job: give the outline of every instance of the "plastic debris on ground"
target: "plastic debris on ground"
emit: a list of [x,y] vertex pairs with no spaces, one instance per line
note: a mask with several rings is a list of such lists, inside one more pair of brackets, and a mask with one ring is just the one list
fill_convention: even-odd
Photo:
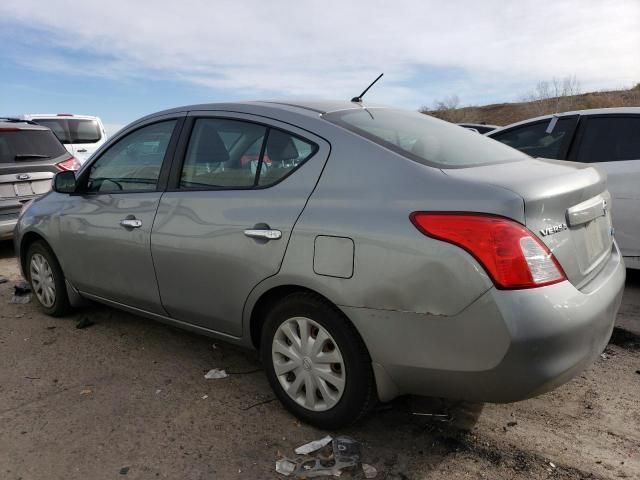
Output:
[[376,468],[368,464],[362,463],[362,468],[365,478],[370,479],[375,478],[377,474],[377,472]]
[[296,463],[293,462],[287,459],[283,459],[276,461],[276,472],[281,474],[287,476],[291,475],[296,469]]
[[26,282],[22,282],[14,286],[14,294],[19,296],[28,294],[32,292],[32,290],[30,284]]
[[222,369],[214,368],[205,374],[204,377],[206,379],[220,379],[228,377],[228,375],[224,369]]
[[14,295],[9,301],[9,303],[14,304],[26,304],[31,302],[31,297],[30,293],[25,295]]
[[294,450],[296,454],[301,455],[305,455],[313,452],[329,444],[332,440],[331,436],[327,435],[327,436],[319,440],[313,441],[299,447]]
[[295,449],[295,453],[300,455],[294,458],[282,458],[276,461],[276,472],[286,476],[291,476],[302,479],[331,476],[338,477],[347,472],[355,474],[362,470],[366,478],[375,478],[377,471],[373,466],[366,464],[361,464],[361,452],[360,443],[350,437],[342,436],[334,438],[327,436],[321,439],[310,442]]
[[29,284],[25,282],[22,282],[14,286],[14,294],[8,303],[15,304],[25,304],[30,303],[31,299],[31,288]]

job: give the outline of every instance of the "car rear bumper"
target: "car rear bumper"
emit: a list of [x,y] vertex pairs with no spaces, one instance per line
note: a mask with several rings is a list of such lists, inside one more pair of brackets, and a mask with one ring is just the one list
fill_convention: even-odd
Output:
[[568,381],[594,361],[604,349],[610,337],[624,288],[625,270],[618,247],[614,244],[611,256],[606,265],[593,280],[579,290],[568,281],[535,289],[507,291],[491,288],[457,316],[446,316],[343,307],[358,329],[370,351],[380,399],[386,402],[399,394],[415,394],[487,402],[509,402],[521,400],[546,392]]
[[13,238],[14,230],[17,220],[18,214],[14,215],[0,215],[0,240],[5,240]]

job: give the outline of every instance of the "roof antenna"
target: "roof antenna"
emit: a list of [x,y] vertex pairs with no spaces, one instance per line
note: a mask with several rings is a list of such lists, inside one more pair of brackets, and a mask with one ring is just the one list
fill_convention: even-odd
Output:
[[363,97],[367,92],[384,74],[385,73],[381,73],[362,93],[358,96],[351,98],[351,102],[361,103]]

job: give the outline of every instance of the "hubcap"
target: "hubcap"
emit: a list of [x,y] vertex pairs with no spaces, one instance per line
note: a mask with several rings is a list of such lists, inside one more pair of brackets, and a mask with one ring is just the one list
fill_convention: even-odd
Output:
[[346,374],[342,355],[335,341],[326,329],[312,320],[304,317],[296,317],[284,321],[278,328],[274,336],[272,346],[272,361],[276,375],[283,389],[295,402],[307,409],[315,411],[326,411],[336,405],[344,393]]
[[51,268],[45,257],[38,253],[36,253],[31,257],[30,266],[30,277],[33,290],[41,304],[48,308],[52,307],[55,302],[56,297],[55,284]]

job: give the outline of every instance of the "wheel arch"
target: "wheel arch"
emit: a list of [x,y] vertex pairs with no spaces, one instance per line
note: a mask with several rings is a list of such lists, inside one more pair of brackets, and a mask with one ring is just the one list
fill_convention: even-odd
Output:
[[28,281],[27,273],[26,258],[29,247],[34,243],[38,241],[42,241],[53,254],[58,258],[51,246],[46,240],[43,236],[38,233],[33,231],[29,231],[23,235],[20,241],[19,248],[19,260],[20,266],[22,270],[23,275]]
[[249,321],[249,332],[251,345],[259,351],[263,323],[266,315],[275,304],[287,296],[293,293],[310,293],[319,297],[324,301],[331,305],[341,312],[345,319],[353,328],[357,332],[366,348],[363,338],[355,325],[342,309],[334,302],[326,296],[314,289],[300,285],[291,283],[271,287],[262,293],[255,302],[252,307]]

